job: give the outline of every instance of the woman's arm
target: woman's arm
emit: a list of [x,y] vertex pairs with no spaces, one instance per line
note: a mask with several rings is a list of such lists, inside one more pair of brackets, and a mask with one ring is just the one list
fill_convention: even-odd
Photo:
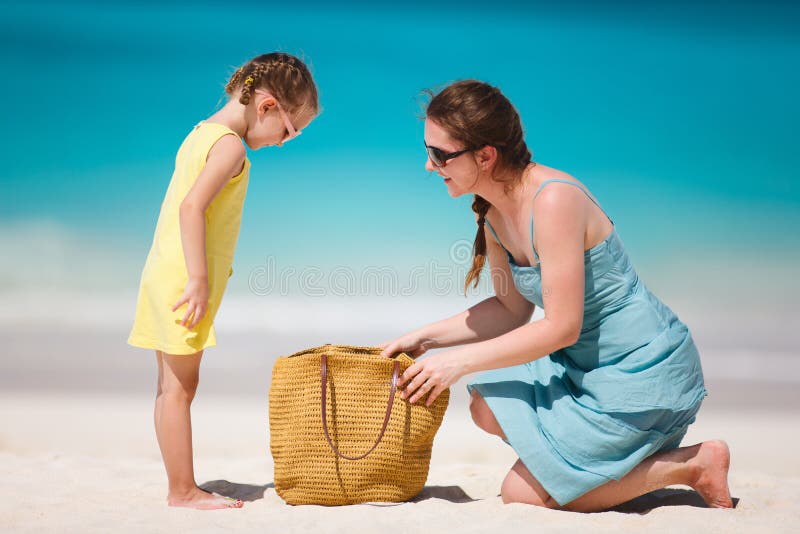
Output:
[[506,333],[528,323],[536,306],[526,299],[517,291],[512,278],[506,253],[492,237],[487,236],[487,253],[490,269],[488,273],[491,277],[495,295],[486,299],[455,316],[426,326],[423,330],[426,338],[436,340],[432,348],[442,348],[488,340]]
[[582,199],[557,188],[547,188],[537,198],[537,244],[541,259],[542,289],[545,318],[522,326],[494,338],[447,351],[417,362],[406,370],[400,380],[400,385],[407,384],[403,397],[415,402],[428,393],[427,404],[431,404],[439,394],[462,376],[473,372],[516,365],[532,361],[576,342],[582,328],[585,281],[584,260],[584,237],[587,217],[581,206]]
[[523,326],[496,338],[466,348],[462,353],[468,373],[472,372],[521,364],[547,355],[559,349],[573,344],[578,340],[582,326],[585,291],[584,240],[587,222],[582,193],[573,189],[553,187],[543,190],[536,200],[537,242],[541,263],[542,293],[545,315],[543,319]]
[[182,246],[189,278],[182,297],[173,307],[173,312],[184,304],[189,304],[181,324],[191,329],[200,321],[207,311],[208,291],[208,280],[205,244],[205,211],[214,198],[229,180],[240,172],[245,159],[245,150],[240,140],[232,135],[225,135],[216,142],[210,150],[204,167],[194,184],[180,205],[179,216]]
[[496,337],[527,323],[532,316],[535,306],[519,294],[514,285],[505,251],[492,239],[487,237],[487,252],[495,295],[454,316],[424,326],[384,345],[383,355],[390,356],[396,352],[405,351],[416,357],[433,348],[443,348],[463,344],[473,343]]

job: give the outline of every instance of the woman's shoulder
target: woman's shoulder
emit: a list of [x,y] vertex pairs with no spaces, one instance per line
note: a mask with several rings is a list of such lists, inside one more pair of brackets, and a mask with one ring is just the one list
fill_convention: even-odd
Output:
[[549,169],[538,181],[534,198],[533,207],[534,218],[552,228],[557,229],[580,220],[584,229],[586,246],[586,250],[606,238],[613,227],[613,222],[586,186],[581,182],[569,174],[555,169]]
[[[552,183],[557,183],[570,182],[577,185],[582,188],[586,188],[583,183],[572,175],[564,171],[539,164],[537,164],[531,177],[530,187],[539,194],[547,186]],[[566,186],[563,189],[570,190]],[[562,189],[557,187],[553,189]]]
[[[584,184],[570,174],[553,168],[544,167],[537,173],[535,173],[529,188],[533,191],[534,206],[540,207],[548,206],[554,209],[574,204],[583,200],[588,190]],[[537,165],[537,169],[542,166]]]

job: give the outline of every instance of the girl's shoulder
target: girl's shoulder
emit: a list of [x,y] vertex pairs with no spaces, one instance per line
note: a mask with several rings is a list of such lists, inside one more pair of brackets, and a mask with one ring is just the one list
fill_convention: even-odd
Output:
[[242,159],[246,158],[246,152],[243,142],[237,133],[226,125],[207,121],[200,121],[189,132],[185,138],[178,152],[179,160],[182,155],[192,161],[205,162],[213,155],[225,154]]
[[240,142],[242,140],[238,133],[229,127],[223,124],[206,120],[204,120],[197,123],[192,129],[189,135],[193,134],[199,136],[215,138],[219,138],[223,135],[234,135]]

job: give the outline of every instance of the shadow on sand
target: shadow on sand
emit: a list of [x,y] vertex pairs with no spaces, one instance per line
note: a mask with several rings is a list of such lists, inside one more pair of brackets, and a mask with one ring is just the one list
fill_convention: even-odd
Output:
[[239,499],[245,502],[251,502],[262,499],[266,490],[275,486],[272,482],[264,485],[256,485],[235,483],[224,480],[215,480],[203,483],[199,487],[203,490],[219,494],[228,497]]
[[[689,506],[703,508],[708,507],[704,501],[698,493],[692,490],[684,489],[667,488],[654,491],[631,500],[610,509],[608,510],[625,513],[635,513],[644,515],[657,508],[672,506]],[[733,498],[734,509],[738,506],[739,498]]]

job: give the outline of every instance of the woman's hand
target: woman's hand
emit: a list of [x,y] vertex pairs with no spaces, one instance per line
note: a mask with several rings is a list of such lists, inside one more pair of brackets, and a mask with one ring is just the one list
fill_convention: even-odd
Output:
[[185,314],[180,324],[190,329],[194,328],[205,315],[208,309],[208,281],[204,278],[190,278],[185,287],[184,292],[180,300],[173,306],[172,311],[175,311],[184,304],[188,304]]
[[398,386],[402,388],[404,384],[408,383],[401,395],[403,399],[409,399],[409,403],[415,403],[427,394],[426,406],[430,406],[441,393],[448,388],[466,373],[464,358],[460,356],[458,350],[452,350],[437,354],[416,362],[407,369],[399,379]]
[[380,356],[388,358],[399,352],[404,352],[414,358],[421,356],[428,350],[435,347],[435,341],[424,337],[414,332],[413,332],[379,345],[383,350]]

